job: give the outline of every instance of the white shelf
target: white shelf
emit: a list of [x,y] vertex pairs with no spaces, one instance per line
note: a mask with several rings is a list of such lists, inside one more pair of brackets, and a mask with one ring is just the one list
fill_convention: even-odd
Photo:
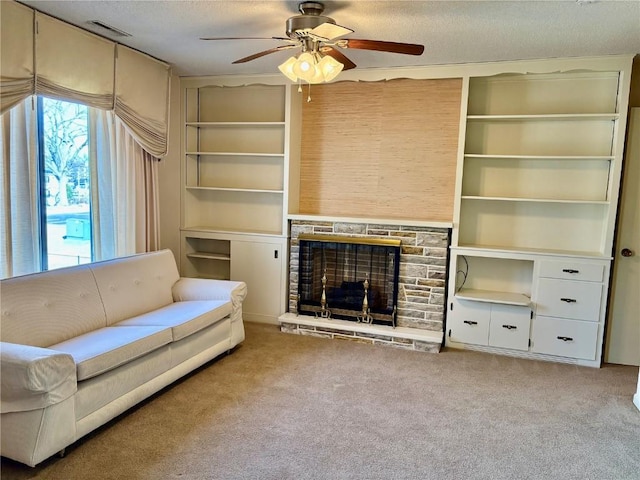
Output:
[[513,202],[521,202],[544,203],[578,204],[599,205],[609,205],[608,201],[578,200],[552,199],[525,198],[515,197],[502,197],[480,196],[461,196],[461,199],[466,200],[496,201]]
[[246,236],[262,236],[283,238],[284,235],[278,232],[265,230],[247,229],[228,229],[217,227],[202,225],[198,225],[196,226],[188,226],[180,229],[183,232],[194,234],[210,234],[219,235],[225,238],[231,238],[231,236],[241,235]]
[[190,151],[185,153],[187,155],[215,156],[236,156],[259,157],[284,157],[284,153],[266,153],[244,152],[230,152],[208,151]]
[[325,222],[365,223],[370,224],[396,226],[404,225],[409,226],[433,228],[445,228],[449,229],[453,226],[451,222],[444,222],[424,220],[419,220],[407,218],[398,218],[392,219],[388,218],[364,217],[348,217],[332,216],[309,214],[299,213],[295,214],[291,213],[287,217],[288,220],[293,220]]
[[464,154],[465,159],[502,159],[525,160],[539,160],[543,161],[566,160],[570,161],[574,160],[579,161],[587,161],[591,160],[600,161],[611,161],[615,158],[612,156],[593,156],[579,155],[575,156],[559,155],[555,156],[551,155],[510,155],[500,154],[496,155],[486,154]]
[[501,292],[482,290],[463,289],[455,293],[455,297],[459,299],[479,302],[501,304],[527,307],[531,305],[531,299],[527,296],[523,294],[507,292]]
[[192,252],[185,255],[190,258],[195,258],[211,260],[230,261],[230,254],[220,254],[205,252]]
[[221,191],[236,192],[259,193],[263,193],[282,194],[285,192],[282,190],[262,189],[244,188],[220,187],[191,186],[190,186],[186,186],[186,190],[200,190]]
[[525,256],[534,255],[556,256],[565,257],[586,258],[603,259],[608,260],[612,257],[604,255],[600,252],[592,251],[580,251],[556,249],[530,248],[509,247],[493,245],[480,245],[461,244],[450,248],[462,254],[466,252],[478,254],[482,254],[489,257],[499,255],[509,257],[516,255],[521,255]]
[[284,126],[286,122],[186,122],[185,125],[192,127],[227,127],[258,126],[270,127],[279,126]]
[[615,120],[619,118],[619,114],[615,113],[595,113],[591,114],[520,114],[498,115],[467,115],[468,120],[492,121],[513,120],[517,121],[524,120],[539,120],[543,121],[550,120]]

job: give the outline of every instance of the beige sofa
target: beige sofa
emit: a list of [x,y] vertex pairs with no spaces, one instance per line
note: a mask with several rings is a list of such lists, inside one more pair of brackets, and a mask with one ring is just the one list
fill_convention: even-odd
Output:
[[29,465],[34,466],[182,376],[243,341],[242,302],[246,294],[246,285],[242,282],[180,278],[171,250],[156,252],[7,279],[0,281],[1,327],[0,331],[1,403],[0,407],[1,455]]

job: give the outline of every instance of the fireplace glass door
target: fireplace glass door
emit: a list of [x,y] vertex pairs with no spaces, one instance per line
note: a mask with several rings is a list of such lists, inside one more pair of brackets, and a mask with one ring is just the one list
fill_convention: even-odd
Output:
[[395,326],[395,313],[398,296],[398,286],[400,242],[392,240],[375,240],[347,237],[330,237],[329,242],[320,235],[300,236],[299,274],[298,281],[299,292],[298,313],[307,314],[371,323],[390,323]]

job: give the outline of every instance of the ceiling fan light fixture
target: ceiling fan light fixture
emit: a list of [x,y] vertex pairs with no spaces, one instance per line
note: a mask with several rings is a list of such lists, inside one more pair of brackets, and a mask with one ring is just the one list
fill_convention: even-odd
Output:
[[303,52],[297,57],[291,57],[284,62],[278,68],[284,75],[292,81],[304,80],[308,83],[313,84],[328,82],[334,79],[342,70],[344,66],[339,62],[330,56],[323,56],[316,52]]
[[324,55],[322,59],[317,65],[318,69],[322,72],[325,82],[328,82],[336,78],[338,74],[342,71],[344,65],[336,60],[332,57],[328,55]]
[[293,71],[298,77],[303,79],[307,81],[313,77],[314,72],[314,68],[316,61],[312,54],[308,52],[304,52],[299,55],[296,62],[293,67]]
[[278,67],[282,74],[283,74],[293,82],[297,82],[298,78],[293,69],[298,59],[294,56],[292,56]]

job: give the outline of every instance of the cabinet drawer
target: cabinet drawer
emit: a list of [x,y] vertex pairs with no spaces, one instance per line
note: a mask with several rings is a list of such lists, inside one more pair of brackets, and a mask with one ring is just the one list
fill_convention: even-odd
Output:
[[489,328],[491,305],[487,303],[471,302],[453,300],[454,309],[450,311],[448,322],[449,338],[455,342],[482,345],[487,345],[489,336]]
[[602,291],[602,283],[580,282],[545,278],[541,278],[538,282],[538,288],[536,306],[537,315],[558,317],[598,322],[600,315],[600,311]]
[[585,281],[602,282],[604,274],[604,265],[583,263],[563,262],[542,261],[540,265],[540,270],[539,277],[576,280]]
[[528,351],[529,345],[530,315],[531,311],[529,307],[523,307],[494,304],[491,309],[491,317],[489,333],[489,345],[491,346]]
[[532,336],[532,352],[590,360],[594,360],[597,348],[597,340],[599,324],[595,323],[561,319],[539,316],[533,321]]

